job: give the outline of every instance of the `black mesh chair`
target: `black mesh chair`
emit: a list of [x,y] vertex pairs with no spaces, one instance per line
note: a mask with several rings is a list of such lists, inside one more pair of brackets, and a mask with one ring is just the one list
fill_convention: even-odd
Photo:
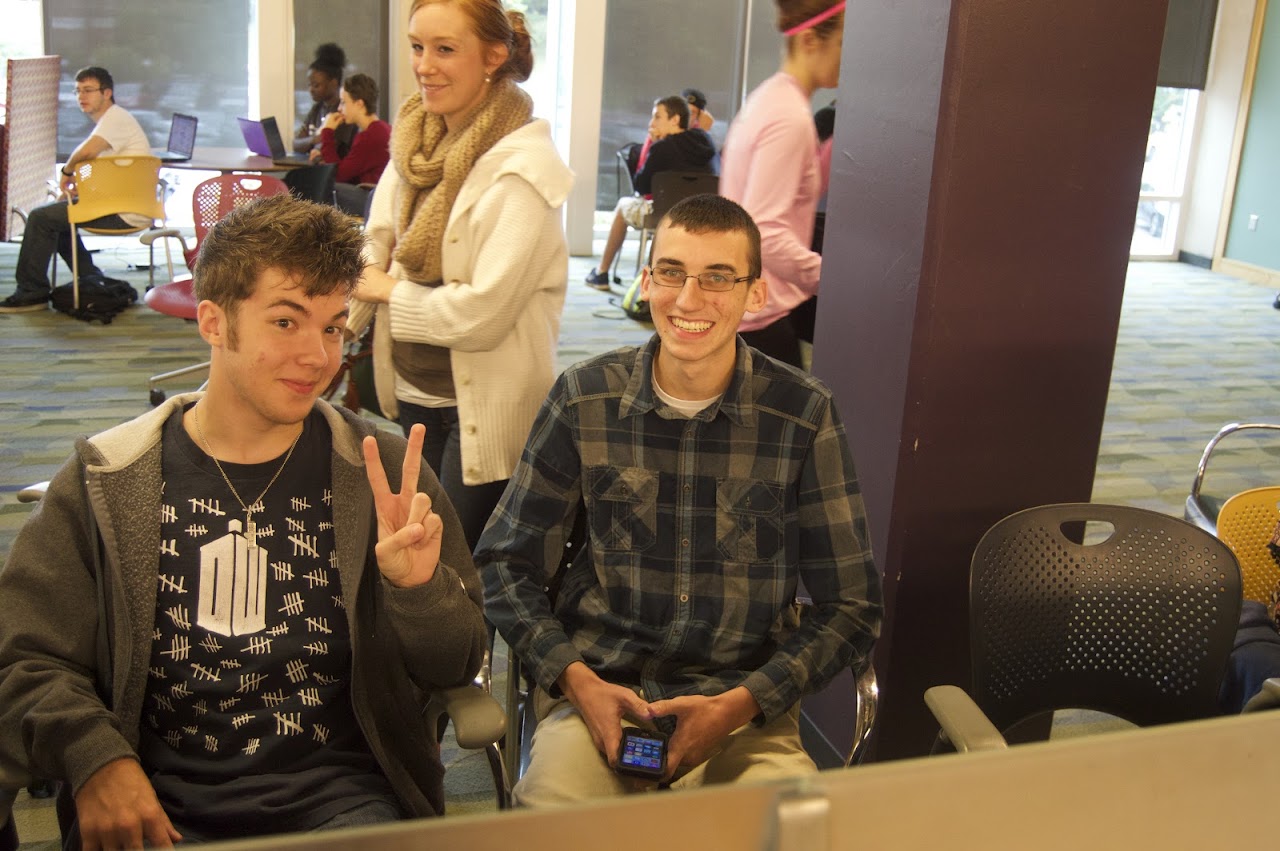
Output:
[[336,164],[316,164],[289,169],[283,175],[283,181],[297,198],[336,206],[335,191]]
[[636,269],[637,276],[642,264],[649,261],[648,254],[652,250],[650,244],[659,222],[674,205],[685,198],[700,194],[718,194],[718,175],[709,172],[665,171],[654,175],[652,182],[653,206],[652,212],[645,218],[645,227],[641,230]]
[[[1196,719],[1217,714],[1217,700],[1241,609],[1241,573],[1233,553],[1215,537],[1185,521],[1143,509],[1113,505],[1063,504],[1026,509],[1001,520],[982,537],[972,558],[970,581],[970,634],[973,677],[972,697],[952,685],[926,691],[926,700],[942,727],[942,733],[959,751],[1003,746],[1003,735],[1021,723],[1060,708],[1096,709],[1142,726]],[[1094,543],[1091,523],[1111,526],[1111,536]]]
[[644,144],[640,142],[629,142],[618,149],[615,153],[615,177],[617,185],[617,194],[621,196],[635,194],[634,179],[638,166],[639,155]]

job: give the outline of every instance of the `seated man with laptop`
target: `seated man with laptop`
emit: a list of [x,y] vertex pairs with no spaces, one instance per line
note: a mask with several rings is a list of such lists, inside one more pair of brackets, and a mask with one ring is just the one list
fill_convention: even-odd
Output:
[[[77,252],[81,278],[102,275],[78,237],[73,247],[67,206],[75,196],[75,166],[101,156],[152,156],[151,145],[138,121],[113,99],[113,76],[104,68],[92,66],[79,70],[75,77],[75,91],[80,109],[95,122],[92,133],[75,149],[61,170],[59,200],[33,209],[28,216],[15,273],[17,291],[0,302],[0,314],[35,312],[47,309],[52,292],[48,272],[55,250],[71,268],[73,250]],[[147,217],[129,213],[102,217],[85,224],[107,228],[127,228],[151,223]]]

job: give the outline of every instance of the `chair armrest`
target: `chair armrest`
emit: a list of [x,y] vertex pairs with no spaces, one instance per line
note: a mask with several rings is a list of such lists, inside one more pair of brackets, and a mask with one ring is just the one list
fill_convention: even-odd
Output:
[[174,238],[178,239],[182,246],[184,253],[188,250],[186,242],[180,230],[176,228],[152,228],[139,236],[140,241],[144,244],[150,246],[158,239],[165,238]]
[[17,496],[19,502],[27,503],[40,501],[45,493],[50,483],[49,481],[38,482],[20,490]]
[[930,688],[925,692],[924,699],[946,736],[959,752],[1007,749],[1007,744],[1004,738],[967,693],[955,686],[944,685]]
[[1246,702],[1242,712],[1249,712],[1265,710],[1280,707],[1280,678],[1269,678],[1264,682],[1261,690]]
[[877,715],[879,693],[877,680],[873,664],[869,660],[866,668],[860,673],[855,675],[855,702],[854,733],[850,750],[845,759],[845,766],[857,765],[862,762]]
[[436,730],[440,718],[445,715],[453,722],[458,745],[465,749],[481,749],[502,739],[506,726],[506,716],[499,703],[487,692],[471,685],[442,690],[433,693],[423,714],[429,730]]

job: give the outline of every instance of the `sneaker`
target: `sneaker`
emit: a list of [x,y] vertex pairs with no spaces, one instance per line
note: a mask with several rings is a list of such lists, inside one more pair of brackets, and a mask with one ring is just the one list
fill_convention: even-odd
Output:
[[[585,283],[589,286],[595,289],[606,292],[610,291],[610,279],[607,272],[598,272],[594,267],[585,279]],[[620,279],[615,276],[612,280],[616,283],[621,283]]]
[[0,302],[0,314],[9,314],[39,312],[48,309],[48,298],[38,296],[34,298],[30,297],[21,298],[17,295],[12,295]]

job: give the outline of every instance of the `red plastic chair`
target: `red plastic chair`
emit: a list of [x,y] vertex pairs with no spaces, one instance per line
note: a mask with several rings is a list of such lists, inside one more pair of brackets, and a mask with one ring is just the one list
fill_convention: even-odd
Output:
[[[255,199],[288,193],[288,187],[280,180],[271,176],[254,174],[224,174],[204,181],[195,188],[192,200],[195,229],[195,241],[190,247],[180,232],[175,229],[158,230],[144,237],[144,243],[161,238],[176,238],[180,241],[188,269],[194,269],[200,245],[210,229],[232,210]],[[149,307],[162,314],[195,321],[198,302],[194,295],[192,279],[188,277],[150,288],[143,299]],[[207,370],[209,363],[205,362],[153,376],[148,380],[149,397],[153,406],[161,404],[167,395],[157,386],[160,382]]]

